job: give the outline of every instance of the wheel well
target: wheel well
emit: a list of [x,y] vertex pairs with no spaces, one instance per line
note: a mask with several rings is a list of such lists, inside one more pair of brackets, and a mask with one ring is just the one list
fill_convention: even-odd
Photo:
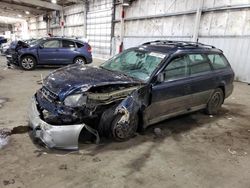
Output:
[[223,86],[219,86],[218,88],[222,89],[224,97],[225,97],[225,87]]
[[32,56],[35,60],[37,64],[37,58],[32,54],[23,54],[20,58],[20,60],[26,56]]
[[86,58],[83,56],[76,56],[73,61],[74,62],[76,58],[80,57],[84,59],[85,61],[86,62],[87,62]]

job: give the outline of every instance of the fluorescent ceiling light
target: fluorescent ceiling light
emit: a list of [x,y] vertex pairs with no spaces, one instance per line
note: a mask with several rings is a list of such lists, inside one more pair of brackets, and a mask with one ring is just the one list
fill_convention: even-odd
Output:
[[51,0],[52,3],[56,4],[57,2],[57,0]]
[[19,14],[18,13],[18,17],[21,18],[23,16]]
[[31,13],[29,11],[25,11],[25,14],[29,15]]

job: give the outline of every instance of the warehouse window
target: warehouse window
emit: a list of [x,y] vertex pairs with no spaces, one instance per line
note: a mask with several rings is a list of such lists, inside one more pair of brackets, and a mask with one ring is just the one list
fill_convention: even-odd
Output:
[[206,55],[202,54],[192,54],[188,55],[188,57],[190,61],[189,68],[190,68],[190,72],[191,74],[195,74],[204,72],[211,71],[211,67],[209,61],[209,60]]
[[60,46],[60,41],[58,40],[48,40],[50,41],[46,41],[43,45],[44,48],[59,48]]
[[72,41],[67,40],[63,40],[62,43],[62,47],[65,48],[75,48],[75,43]]
[[212,64],[213,68],[217,70],[217,69],[221,69],[227,67],[228,65],[227,61],[223,55],[217,54],[209,54],[208,57],[210,61]]

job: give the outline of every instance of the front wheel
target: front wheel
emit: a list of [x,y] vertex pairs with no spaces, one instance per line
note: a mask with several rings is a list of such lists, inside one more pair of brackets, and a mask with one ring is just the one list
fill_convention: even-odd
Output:
[[112,123],[111,129],[113,138],[117,141],[124,141],[128,140],[135,135],[136,132],[138,127],[138,116],[136,115],[130,118],[129,122],[123,120],[123,114],[117,114]]
[[73,62],[74,63],[82,64],[86,64],[86,62],[85,58],[81,57],[76,57]]
[[36,61],[34,57],[30,56],[25,56],[21,58],[20,66],[25,70],[30,70],[34,69],[36,65]]
[[223,103],[224,99],[224,94],[222,90],[223,89],[217,88],[213,93],[207,105],[206,112],[207,114],[212,115],[216,115],[221,107]]

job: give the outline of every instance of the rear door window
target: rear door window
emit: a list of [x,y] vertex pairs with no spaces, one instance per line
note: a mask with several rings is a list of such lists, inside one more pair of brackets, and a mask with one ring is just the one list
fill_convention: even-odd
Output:
[[165,81],[177,80],[178,79],[182,78],[187,77],[189,73],[188,68],[188,61],[186,57],[187,56],[180,56],[182,57],[178,57],[170,62],[164,71],[164,75]]
[[224,56],[220,54],[208,54],[208,57],[212,65],[215,70],[224,68],[228,66],[228,63]]
[[205,54],[188,54],[189,62],[190,73],[191,75],[200,73],[207,72],[212,70],[210,65],[210,61],[209,60]]
[[67,40],[62,40],[62,47],[65,48],[75,48],[75,43],[73,41]]

